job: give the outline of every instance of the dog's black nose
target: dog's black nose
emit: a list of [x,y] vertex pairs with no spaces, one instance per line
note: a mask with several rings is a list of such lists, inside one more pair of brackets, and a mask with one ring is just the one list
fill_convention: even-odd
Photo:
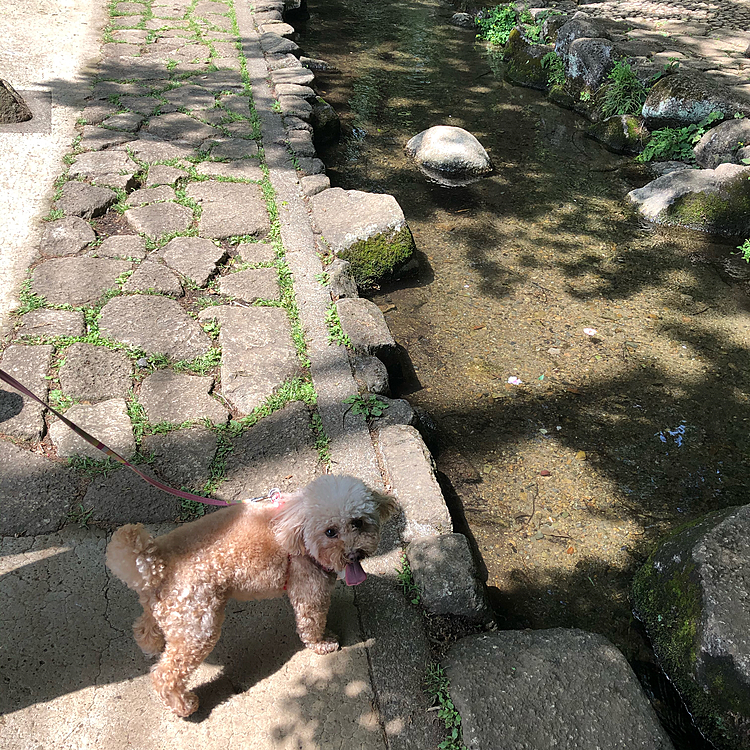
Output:
[[346,554],[347,561],[352,562],[356,562],[362,560],[364,556],[363,552],[361,551],[352,551]]

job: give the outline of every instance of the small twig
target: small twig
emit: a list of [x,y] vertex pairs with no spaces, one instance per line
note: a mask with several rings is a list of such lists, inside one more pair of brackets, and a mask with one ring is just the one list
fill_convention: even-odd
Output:
[[[527,527],[530,523],[536,511],[536,501],[538,497],[539,491],[537,483],[527,486],[525,489],[527,490],[533,487],[534,493],[532,499],[532,508],[531,513],[525,523]],[[516,518],[522,517],[521,515]]]

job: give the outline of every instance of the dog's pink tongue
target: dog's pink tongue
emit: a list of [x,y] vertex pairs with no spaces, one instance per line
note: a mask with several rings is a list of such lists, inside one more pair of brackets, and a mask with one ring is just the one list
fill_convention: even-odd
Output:
[[348,586],[355,586],[361,584],[367,577],[359,561],[348,563],[345,568],[345,581]]

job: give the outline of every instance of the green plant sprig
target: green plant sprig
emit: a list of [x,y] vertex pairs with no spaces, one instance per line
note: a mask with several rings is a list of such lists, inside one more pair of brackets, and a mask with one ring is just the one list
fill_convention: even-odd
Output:
[[425,692],[432,698],[437,709],[438,718],[444,723],[447,738],[438,745],[439,750],[466,750],[462,740],[461,717],[450,697],[450,683],[442,668],[438,663],[428,665],[424,685]]

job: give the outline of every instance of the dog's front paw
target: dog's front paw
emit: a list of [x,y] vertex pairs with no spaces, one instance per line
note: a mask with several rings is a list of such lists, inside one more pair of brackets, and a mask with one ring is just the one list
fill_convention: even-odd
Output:
[[326,636],[325,639],[318,641],[305,643],[306,647],[321,655],[334,652],[339,649],[339,643],[335,636]]
[[191,692],[187,692],[179,696],[173,696],[168,699],[167,703],[173,712],[178,716],[184,718],[188,717],[198,709],[199,705],[199,701],[198,696]]

